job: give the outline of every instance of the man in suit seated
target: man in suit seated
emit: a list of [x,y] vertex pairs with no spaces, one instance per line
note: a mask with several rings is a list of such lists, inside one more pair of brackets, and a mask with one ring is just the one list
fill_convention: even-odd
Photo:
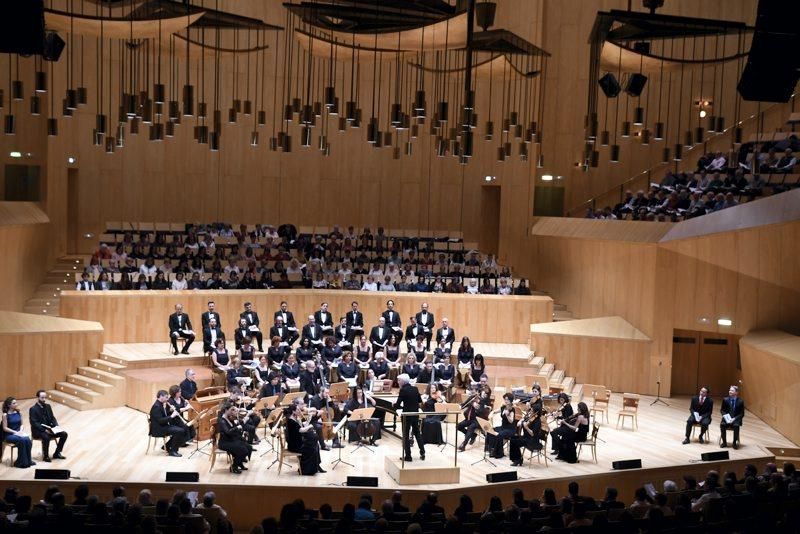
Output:
[[310,398],[318,394],[322,385],[321,382],[321,375],[313,360],[306,361],[306,369],[300,372],[299,383],[300,381],[300,390],[306,392]]
[[263,353],[263,334],[260,330],[260,320],[257,313],[252,309],[252,303],[248,301],[244,303],[244,311],[240,315],[240,319],[246,319],[248,328],[250,332],[250,337],[255,337],[257,341],[258,351]]
[[323,329],[315,320],[314,315],[309,315],[307,324],[303,326],[302,332],[302,336],[309,339],[313,345],[320,349],[323,345]]
[[[68,436],[67,432],[58,429],[58,423],[54,415],[50,405],[46,403],[47,397],[47,393],[43,390],[38,390],[36,396],[38,401],[29,409],[29,417],[32,433],[32,438],[42,440],[43,462],[51,462],[49,451],[49,444],[51,440],[57,439],[57,443],[53,459],[65,459],[65,457],[61,454]],[[54,429],[59,431],[54,432]]]
[[437,329],[436,336],[436,342],[438,346],[443,340],[445,342],[445,346],[448,351],[452,351],[452,346],[455,340],[455,334],[453,328],[449,327],[449,322],[447,318],[442,318],[442,328]]
[[185,370],[185,378],[179,385],[181,391],[181,395],[183,399],[190,400],[194,397],[196,393],[198,388],[196,382],[196,374],[194,370],[190,368]]
[[158,390],[156,401],[151,408],[149,413],[150,423],[149,435],[155,437],[169,437],[165,445],[168,455],[172,457],[181,457],[181,454],[177,452],[177,449],[189,442],[190,438],[188,428],[180,422],[179,412],[168,405],[169,396],[167,391],[163,390]]
[[220,314],[215,310],[215,301],[208,301],[207,306],[207,311],[201,315],[201,325],[204,330],[208,327],[211,320],[215,319],[218,327],[222,329],[221,319]]
[[213,350],[217,339],[225,340],[225,336],[224,334],[217,324],[216,319],[212,318],[209,323],[208,327],[204,329],[203,336],[204,352],[207,354]]
[[690,404],[690,416],[687,420],[685,438],[682,444],[688,444],[690,441],[690,437],[693,425],[699,423],[701,427],[698,443],[704,443],[703,436],[707,431],[710,424],[713,411],[713,400],[708,397],[708,387],[701,387],[698,395],[692,397]]
[[410,322],[405,331],[405,337],[407,345],[408,351],[411,352],[414,345],[416,341],[418,335],[426,336],[424,328],[418,325],[415,316],[411,316],[409,319]]
[[186,340],[181,352],[184,354],[189,354],[189,348],[195,339],[195,333],[193,332],[191,323],[188,314],[184,313],[182,304],[176,304],[174,313],[170,315],[168,323],[169,327],[171,343],[173,348],[173,352],[176,356],[178,352],[177,342],[178,338],[182,338]]
[[721,439],[721,448],[727,447],[726,432],[729,428],[733,430],[733,448],[738,449],[739,436],[740,430],[745,412],[745,408],[743,400],[739,398],[739,390],[738,386],[732,385],[729,389],[729,396],[723,399],[721,407],[721,413],[723,417],[720,423]]
[[76,284],[76,290],[83,291],[95,291],[95,286],[94,282],[90,280],[88,272],[84,272],[81,277],[81,281]]
[[314,319],[318,326],[319,325],[325,335],[329,335],[333,334],[333,321],[332,314],[328,310],[328,302],[323,302],[319,310],[314,314]]
[[[290,347],[298,340],[300,336],[298,333],[294,317],[292,312],[288,310],[288,305],[286,301],[282,301],[280,304],[280,309],[274,313],[274,318],[276,319],[280,317],[285,328],[286,328],[290,331],[289,338],[286,340]],[[272,333],[269,337],[273,337]]]
[[369,339],[373,347],[373,354],[379,351],[383,351],[385,346],[388,341],[392,331],[386,324],[385,319],[382,315],[379,320],[379,324],[371,329]]
[[297,333],[289,330],[284,324],[281,316],[277,315],[275,318],[275,325],[270,328],[269,335],[270,339],[276,337],[280,338],[282,344],[284,344],[284,351],[287,355],[291,350],[291,345],[298,337]]

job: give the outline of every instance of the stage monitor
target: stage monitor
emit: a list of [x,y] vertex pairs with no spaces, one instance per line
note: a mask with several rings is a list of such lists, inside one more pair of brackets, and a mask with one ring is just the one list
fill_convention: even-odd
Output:
[[635,459],[631,460],[621,460],[612,462],[612,468],[615,470],[636,469],[642,467],[641,459]]
[[507,472],[489,473],[486,476],[487,482],[492,483],[514,481],[518,480],[517,471],[505,471]]
[[199,472],[166,472],[166,482],[199,482]]
[[712,461],[729,460],[729,451],[716,451],[714,452],[701,453],[701,461]]
[[347,476],[346,486],[378,487],[378,477],[354,476]]
[[66,480],[70,479],[70,470],[60,469],[36,469],[34,474],[34,478],[38,480],[42,479],[51,480]]

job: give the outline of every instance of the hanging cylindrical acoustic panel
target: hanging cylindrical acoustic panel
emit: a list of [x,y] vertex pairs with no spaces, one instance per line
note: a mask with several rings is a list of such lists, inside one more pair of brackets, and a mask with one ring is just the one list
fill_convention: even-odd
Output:
[[125,109],[126,116],[132,118],[137,116],[137,98],[135,94],[129,94],[123,94],[123,98],[122,98]]
[[440,101],[437,106],[437,114],[438,122],[443,124],[448,122],[449,107],[449,103],[446,101]]
[[228,122],[231,123],[236,123],[237,121],[237,112],[235,108],[231,107],[228,111]]
[[655,125],[654,138],[657,142],[663,140],[664,136],[664,123],[662,122],[656,122]]
[[48,136],[58,136],[58,122],[56,118],[49,118],[47,121],[47,128]]
[[311,146],[312,134],[312,129],[308,126],[302,126],[301,129],[301,147],[306,147],[306,148]]
[[460,157],[460,142],[456,140],[452,140],[451,142],[450,140],[450,154],[454,157]]
[[298,114],[301,112],[302,108],[302,102],[300,98],[296,97],[292,99],[291,104],[291,108],[293,113],[297,113]]
[[669,147],[664,147],[662,151],[662,163],[667,163],[670,161],[671,155],[671,151]]
[[130,119],[129,124],[130,122],[130,134],[133,135],[137,135],[139,132],[139,124],[140,122],[138,118],[135,117]]
[[322,107],[323,109],[322,103],[317,101],[313,103],[313,113],[315,118],[321,117],[322,113]]
[[115,142],[114,138],[109,136],[105,138],[105,152],[108,154],[113,154],[115,149]]
[[509,119],[503,119],[502,126],[502,131],[503,133],[507,133],[509,131],[510,127],[510,123]]
[[611,144],[610,155],[610,162],[615,163],[619,162],[620,149],[619,145],[613,144],[612,146]]
[[514,111],[511,111],[509,117],[509,125],[512,126],[516,126],[518,123],[518,116],[519,118],[518,112]]
[[116,138],[115,136],[117,150],[118,149],[122,149],[125,145],[125,130],[123,125],[118,125]]
[[209,127],[204,125],[199,126],[198,132],[198,136],[197,141],[201,144],[207,144],[209,140]]
[[97,114],[96,117],[96,124],[95,128],[96,132],[102,134],[106,134],[106,128],[107,120],[105,114]]
[[400,158],[401,153],[400,151],[400,147],[398,146],[399,147],[394,147],[392,152],[393,154],[393,156],[392,156],[394,160],[399,160]]
[[402,123],[402,114],[401,105],[398,103],[394,103],[391,107],[390,120],[392,125],[397,126]]
[[232,107],[236,112],[237,114],[242,112],[242,102],[241,100],[237,98],[238,99],[233,99],[232,103]]
[[[194,86],[190,84],[183,85],[182,101],[183,105],[183,115],[187,117],[194,115]],[[218,140],[217,143],[218,146]]]
[[715,128],[717,132],[724,132],[725,128],[725,120],[724,116],[718,116],[716,122],[716,124]]
[[175,121],[179,120],[180,116],[179,101],[169,101],[168,106],[168,116],[170,121]]
[[259,110],[257,114],[257,122],[258,126],[264,126],[266,123],[266,111],[264,110]]
[[610,136],[610,132],[607,130],[603,130],[600,135],[600,145],[603,146],[608,146],[609,144]]
[[102,146],[104,143],[104,137],[103,133],[93,130],[93,145],[96,146]]
[[279,146],[278,139],[278,138],[274,136],[269,138],[269,150],[272,151],[277,151]]
[[77,109],[78,107],[77,94],[76,90],[72,89],[68,89],[66,92],[66,108],[72,111]]
[[47,92],[47,73],[43,71],[35,71],[35,92],[42,93]]
[[222,126],[221,115],[222,111],[216,108],[213,112],[213,128],[218,134],[221,132]]
[[708,127],[707,129],[709,133],[714,133],[718,130],[716,130],[717,118],[715,115],[709,115],[707,120],[708,122]]
[[637,126],[639,126],[643,125],[644,121],[644,108],[642,107],[636,107],[634,111],[634,117],[633,124]]
[[416,90],[413,109],[414,113],[415,111],[414,117],[417,118],[421,117],[425,117],[426,105],[426,94],[424,90]]
[[169,138],[174,137],[175,131],[175,123],[171,121],[167,121],[164,127],[164,135]]
[[544,168],[544,158],[543,154],[540,153],[537,159],[537,168]]
[[703,143],[705,130],[702,126],[699,126],[695,128],[695,144],[699,144]]
[[23,82],[20,80],[14,80],[12,83],[12,99],[16,101],[20,101],[24,99],[23,92]]
[[338,118],[338,131],[341,132],[345,132],[347,127],[347,119],[343,116],[342,116]]
[[505,160],[505,151],[502,145],[497,147],[497,161],[500,162],[504,162]]
[[325,150],[328,145],[327,141],[327,137],[324,135],[320,135],[318,141],[318,149],[323,152],[325,152]]
[[590,159],[589,161],[590,167],[594,168],[598,167],[599,163],[599,151],[595,150],[593,150],[590,155]]
[[15,116],[12,114],[7,114],[4,118],[4,135],[15,135],[16,131],[16,127]]
[[376,133],[375,142],[372,144],[373,148],[383,148],[383,133],[379,129]]
[[152,123],[153,117],[153,104],[152,100],[146,99],[143,105],[141,119],[144,124],[148,124]]
[[33,94],[30,100],[30,111],[32,115],[36,116],[40,115],[41,111],[41,97],[36,94]]
[[351,123],[351,127],[355,129],[356,129],[360,128],[362,117],[362,110],[358,107],[355,112],[355,118]]
[[436,155],[439,157],[445,157],[447,150],[448,141],[442,137],[438,137],[436,141]]
[[621,137],[626,138],[630,137],[631,131],[631,123],[628,121],[624,121],[622,127]]
[[590,121],[589,125],[588,134],[588,138],[590,141],[594,141],[597,137],[598,131],[598,122],[593,120],[594,121]]
[[[340,102],[339,97],[334,97],[334,101],[333,105],[329,109],[329,114],[333,116],[339,116],[339,110]],[[330,143],[327,143],[325,151],[326,155],[330,155]]]
[[377,141],[378,135],[378,125],[376,117],[372,117],[368,123],[367,132],[367,142],[374,145]]
[[300,115],[300,120],[301,124],[308,126],[312,125],[314,122],[314,114],[312,106],[307,104],[302,107],[302,111]]
[[165,101],[165,85],[160,83],[156,83],[153,87],[153,101],[157,104],[163,104]]
[[692,148],[694,143],[694,139],[692,130],[686,130],[684,136],[684,147],[688,149]]
[[486,141],[490,141],[493,139],[494,131],[494,123],[491,121],[486,121],[485,125],[484,136],[484,140]]
[[209,147],[212,152],[216,152],[219,151],[220,145],[220,136],[218,131],[214,131],[209,133]]
[[356,103],[353,101],[347,101],[345,105],[345,113],[347,121],[352,122],[355,118]]
[[503,148],[505,153],[505,157],[507,158],[511,156],[511,144],[510,142],[506,142],[504,143],[503,144]]
[[641,141],[643,145],[649,145],[651,136],[651,133],[649,129],[646,128],[641,131]]
[[409,156],[413,154],[413,143],[407,141],[404,145],[404,149],[405,155]]
[[335,90],[333,86],[328,86],[324,88],[324,101],[325,107],[330,108],[334,106],[335,94]]
[[392,133],[391,131],[387,131],[383,133],[383,147],[386,148],[390,148],[392,145]]
[[412,124],[410,130],[410,136],[412,139],[416,139],[418,137],[419,133],[419,125],[417,124]]
[[208,107],[206,102],[199,102],[197,106],[197,117],[203,119],[207,117],[207,111]]
[[242,111],[245,116],[250,116],[252,113],[252,101],[250,100],[245,100],[243,103],[243,111]]
[[524,142],[520,142],[522,143],[519,143],[519,156],[521,161],[527,161],[528,157],[528,147]]
[[471,158],[473,154],[474,146],[474,136],[473,132],[469,131],[462,132],[461,145],[461,156],[467,158]]
[[292,122],[293,120],[293,106],[289,104],[288,104],[284,106],[283,119],[284,121],[288,122]]
[[87,104],[88,100],[88,91],[86,87],[77,87],[77,92],[78,106],[83,106]]
[[682,159],[682,153],[683,147],[684,146],[679,143],[674,144],[674,149],[673,160],[676,161],[681,161]]
[[734,131],[734,143],[737,144],[741,144],[742,142],[742,128],[740,127],[736,127]]
[[513,127],[513,137],[517,140],[521,140],[522,138],[522,124],[518,124]]

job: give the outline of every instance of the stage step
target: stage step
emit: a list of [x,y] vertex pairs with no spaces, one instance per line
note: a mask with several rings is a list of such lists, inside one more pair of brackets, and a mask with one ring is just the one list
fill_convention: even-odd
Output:
[[76,396],[56,390],[48,390],[47,393],[50,400],[70,407],[77,410],[86,410],[92,407],[90,402]]
[[567,310],[567,306],[563,304],[554,303],[553,306],[553,311],[565,311]]
[[112,384],[80,374],[71,374],[66,377],[68,382],[97,392],[103,395],[113,388]]
[[583,394],[583,384],[576,384],[573,388],[570,395],[572,403],[576,403],[582,400]]
[[30,306],[26,305],[22,310],[26,313],[40,315],[45,315],[57,317],[59,316],[59,305],[51,306]]
[[90,366],[97,369],[111,373],[116,374],[120,371],[128,368],[124,365],[120,364],[100,358],[90,359],[89,362]]
[[563,388],[564,386],[564,391],[570,394],[575,386],[575,382],[576,382],[574,377],[566,377],[561,381]]
[[534,356],[531,360],[530,362],[532,366],[536,367],[537,369],[542,367],[545,363],[545,358],[541,356]]
[[100,397],[102,394],[91,389],[69,382],[56,382],[56,389],[61,392],[77,397],[90,402],[93,402],[95,398]]
[[562,370],[554,370],[552,374],[550,375],[549,379],[551,383],[559,384],[563,385],[563,381],[565,374],[566,373]]
[[125,365],[127,361],[116,356],[103,352],[99,353],[99,359],[120,365]]
[[553,316],[553,322],[567,321],[575,319],[575,318],[572,312],[567,311],[554,311]]
[[547,376],[549,380],[551,375],[552,374],[555,369],[555,368],[554,364],[550,363],[545,363],[540,369],[538,374],[546,376]]
[[120,382],[124,382],[125,378],[116,374],[91,367],[85,366],[78,367],[78,373],[85,376],[114,385],[118,385]]

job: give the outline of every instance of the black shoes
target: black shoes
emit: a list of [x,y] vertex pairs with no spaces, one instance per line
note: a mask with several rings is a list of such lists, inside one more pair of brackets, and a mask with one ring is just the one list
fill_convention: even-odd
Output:
[[174,352],[173,350],[173,355],[178,355],[179,353],[176,349]]
[[326,473],[326,471],[320,467],[318,467],[318,473]]
[[61,452],[57,452],[53,455],[53,459],[65,459],[67,458],[60,453]]
[[423,451],[421,452],[420,453],[420,458],[423,462],[425,459],[425,452]]
[[723,441],[720,446],[720,448],[725,448],[727,447],[727,443],[724,441]]
[[407,456],[402,459],[406,462],[412,462],[413,460],[411,456]]
[[182,455],[176,451],[169,451],[168,454],[168,456],[173,457],[182,457]]
[[233,465],[229,468],[231,473],[236,474],[241,474],[242,472],[241,468],[239,466]]
[[[189,351],[184,349],[180,352],[185,355],[189,355]],[[176,354],[177,356],[177,353]]]
[[682,442],[683,445],[689,444],[690,442],[689,438],[685,438]]
[[44,456],[42,460],[45,462],[50,463],[52,461],[50,457],[48,456]]
[[739,447],[738,442],[734,442],[733,445],[733,449],[738,450]]

